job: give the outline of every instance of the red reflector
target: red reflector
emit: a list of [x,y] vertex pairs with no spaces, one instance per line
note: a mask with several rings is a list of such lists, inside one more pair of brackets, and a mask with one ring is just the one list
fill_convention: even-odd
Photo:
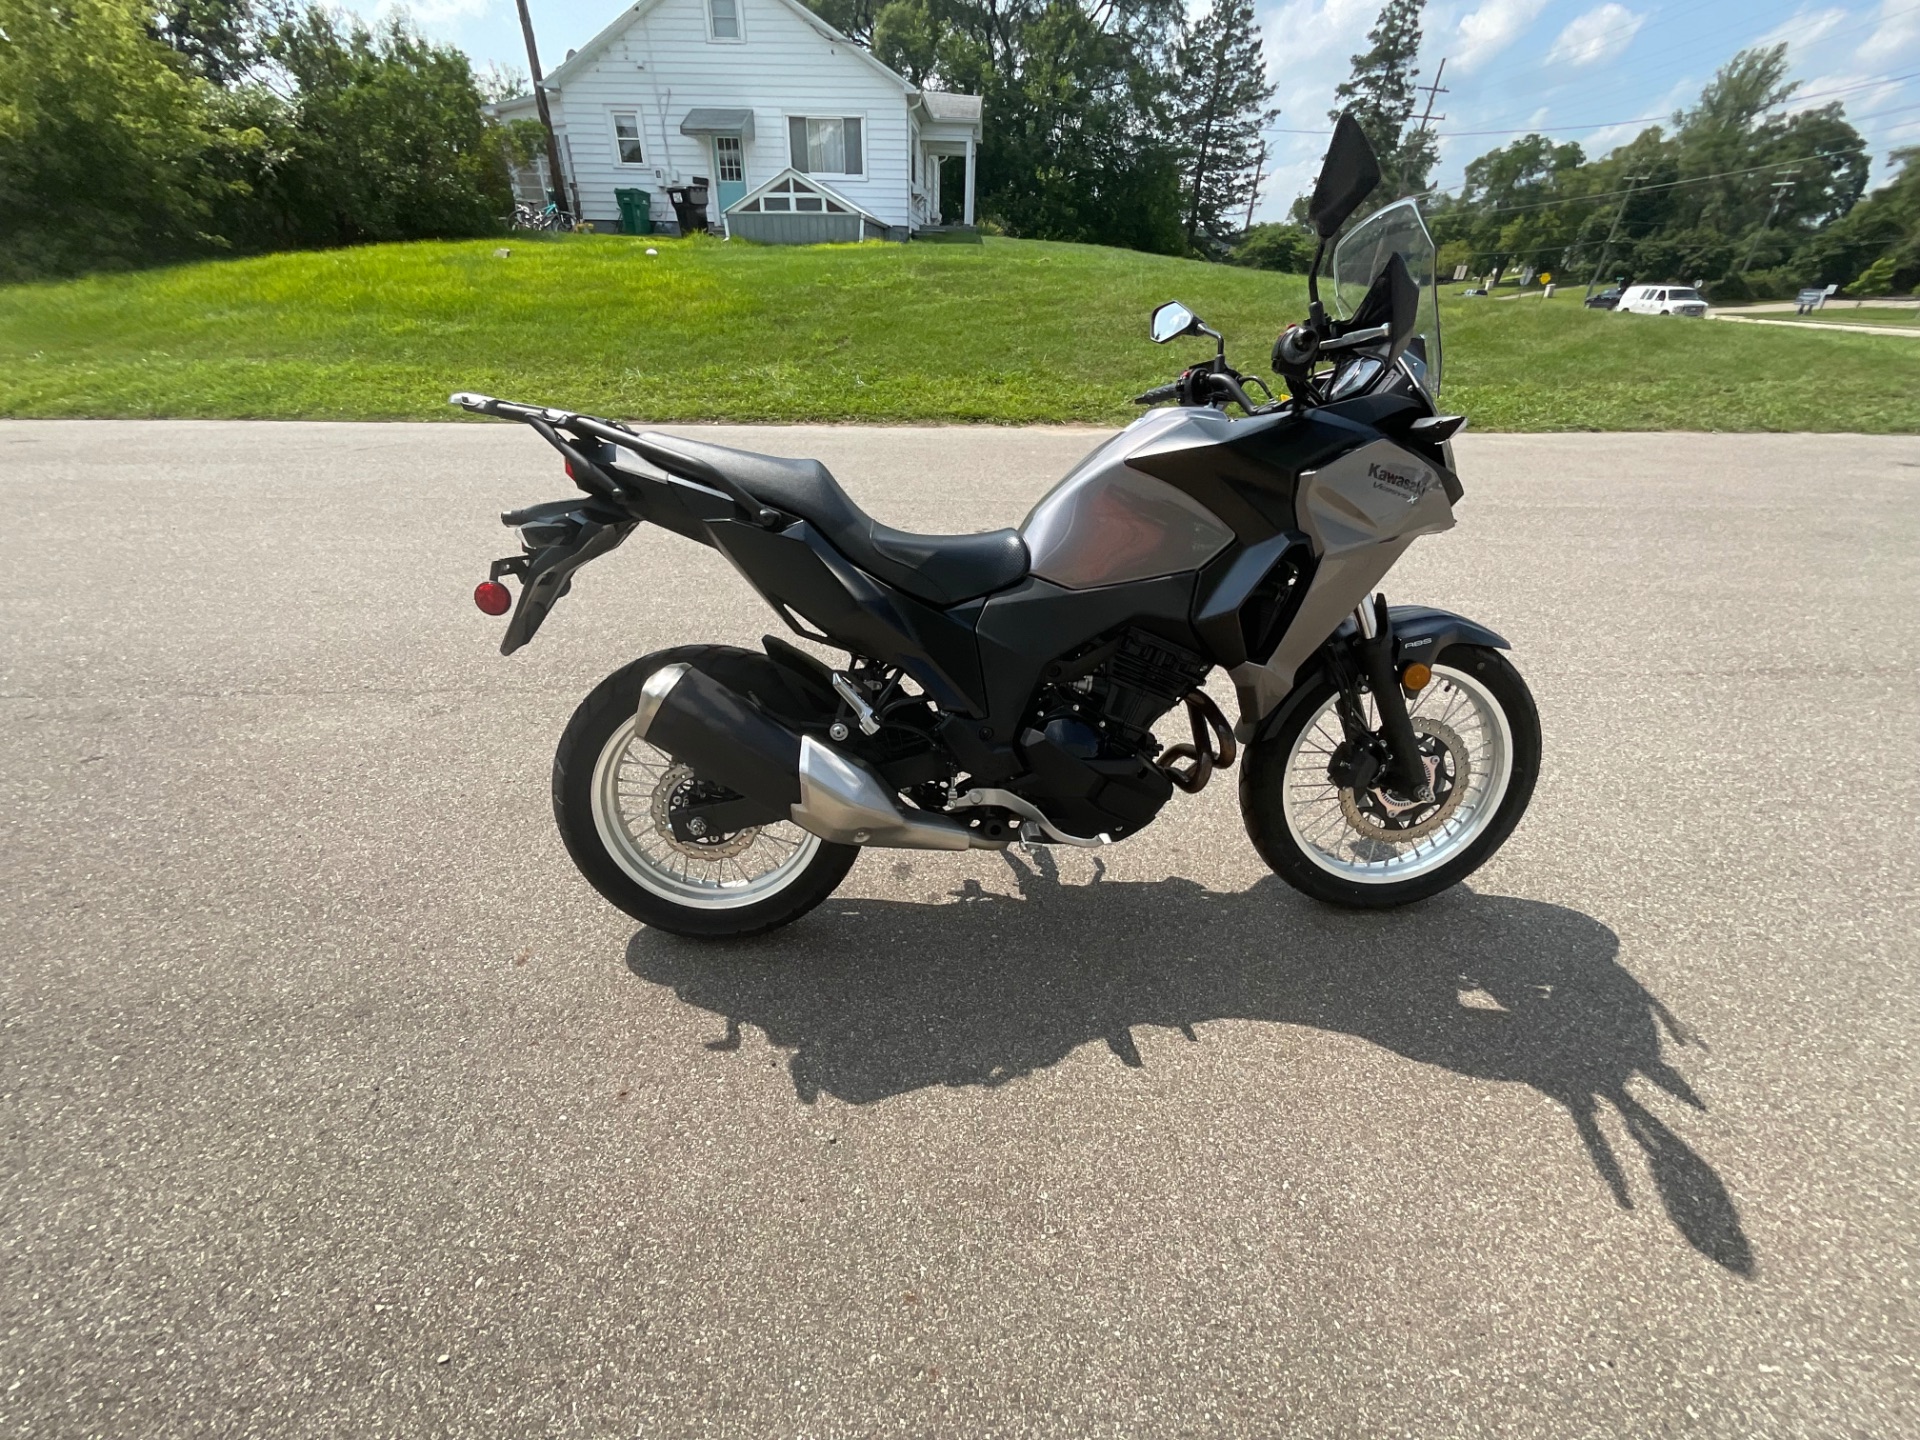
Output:
[[573,466],[570,460],[566,460],[564,466],[565,472],[570,480],[577,480]]
[[474,602],[481,611],[491,616],[503,615],[511,608],[512,602],[511,592],[503,584],[490,580],[479,584],[474,590]]

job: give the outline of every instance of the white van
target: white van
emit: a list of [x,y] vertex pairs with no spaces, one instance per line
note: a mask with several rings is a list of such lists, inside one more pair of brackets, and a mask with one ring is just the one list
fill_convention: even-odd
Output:
[[1615,313],[1630,313],[1686,316],[1696,318],[1704,317],[1707,311],[1706,301],[1695,288],[1671,284],[1630,286],[1624,293],[1615,308]]

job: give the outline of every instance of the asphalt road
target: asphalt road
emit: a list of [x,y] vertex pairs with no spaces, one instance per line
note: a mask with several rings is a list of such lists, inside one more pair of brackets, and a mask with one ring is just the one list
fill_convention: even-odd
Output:
[[[1919,1433],[1915,962],[1920,448],[1912,438],[1661,436],[1467,437],[1460,527],[1414,548],[1388,594],[1459,609],[1508,633],[1541,702],[1548,754],[1530,817],[1470,886],[1398,915],[1354,916],[1314,907],[1263,872],[1221,783],[1101,857],[869,854],[834,901],[772,939],[714,949],[639,930],[576,879],[549,819],[548,758],[573,705],[601,675],[642,651],[695,639],[751,642],[773,622],[717,557],[656,531],[585,572],[535,645],[507,661],[468,593],[506,544],[495,511],[568,492],[549,453],[515,427],[0,423],[6,562],[0,573],[0,846],[7,925],[0,1013],[0,1429],[23,1436],[1901,1436]],[[1014,522],[1092,432],[722,430],[719,439],[824,457],[885,520],[935,530]]]

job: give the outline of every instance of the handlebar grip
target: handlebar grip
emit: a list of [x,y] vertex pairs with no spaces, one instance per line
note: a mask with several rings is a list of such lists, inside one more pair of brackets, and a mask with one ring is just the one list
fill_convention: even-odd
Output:
[[1149,390],[1135,397],[1134,403],[1146,405],[1156,404],[1166,400],[1179,398],[1181,388],[1179,382],[1173,382]]
[[1303,326],[1291,326],[1280,336],[1275,348],[1275,360],[1293,366],[1300,366],[1310,364],[1320,348],[1320,342],[1311,329]]

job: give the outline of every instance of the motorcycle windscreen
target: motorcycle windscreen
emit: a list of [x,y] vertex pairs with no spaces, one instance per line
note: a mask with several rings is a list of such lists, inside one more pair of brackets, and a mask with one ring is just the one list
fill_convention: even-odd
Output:
[[1442,372],[1436,248],[1424,224],[1416,201],[1410,198],[1381,209],[1343,236],[1335,248],[1331,262],[1335,311],[1343,320],[1353,315],[1391,256],[1398,253],[1420,291],[1419,316],[1415,332],[1421,343],[1410,349],[1408,359],[1418,367],[1424,364],[1423,384],[1431,396],[1439,395]]

